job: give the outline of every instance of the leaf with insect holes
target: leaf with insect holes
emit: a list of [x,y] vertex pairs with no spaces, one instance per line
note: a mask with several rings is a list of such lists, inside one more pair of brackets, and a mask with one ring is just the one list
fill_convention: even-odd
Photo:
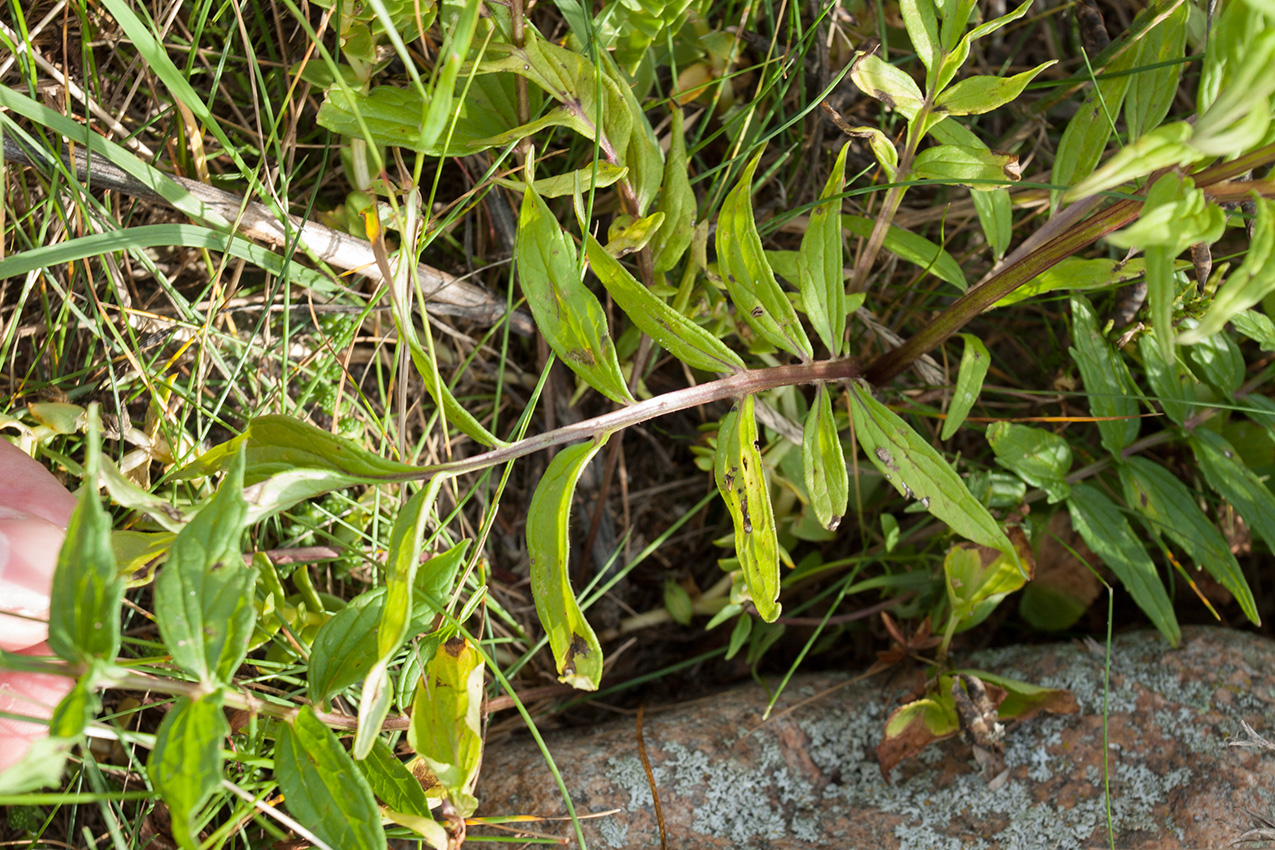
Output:
[[874,399],[866,387],[857,382],[851,385],[851,411],[857,439],[869,459],[899,493],[908,498],[916,498],[933,515],[948,525],[956,534],[1004,553],[1018,567],[1015,548],[990,513],[969,491],[965,484],[936,450],[884,404]]
[[996,456],[997,463],[1014,472],[1027,483],[1046,492],[1049,504],[1054,504],[1068,497],[1071,491],[1066,479],[1072,463],[1072,455],[1069,443],[1061,436],[1043,429],[1001,421],[992,424],[987,430],[987,439]]
[[569,561],[568,522],[572,498],[581,474],[594,456],[606,442],[607,434],[591,441],[566,448],[553,458],[537,485],[528,510],[526,535],[530,565],[531,586],[538,616],[549,640],[560,681],[582,690],[596,690],[602,673],[603,656],[597,638],[583,615],[571,588],[568,572]]
[[1031,80],[1044,70],[1056,64],[1056,60],[1050,60],[1031,69],[1007,78],[992,76],[976,76],[967,78],[956,83],[939,95],[935,103],[935,114],[960,115],[971,115],[989,112],[1016,99]]
[[799,265],[799,285],[805,310],[816,332],[834,358],[841,356],[847,314],[843,263],[841,211],[846,156],[851,145],[847,142],[840,151],[816,206],[810,211],[810,220],[801,243]]
[[849,491],[848,472],[827,385],[818,385],[815,401],[807,415],[803,436],[802,453],[804,482],[818,521],[824,527],[831,531],[837,528],[847,508]]
[[242,496],[244,452],[239,451],[215,494],[174,540],[167,560],[155,582],[155,614],[160,633],[175,663],[198,678],[203,685],[228,684],[246,655],[257,613],[252,604],[252,590],[256,582],[256,569],[245,565],[242,554],[242,537],[248,521],[248,507]]
[[519,279],[538,328],[559,358],[590,386],[614,401],[624,404],[633,401],[620,368],[602,305],[580,278],[576,252],[570,240],[542,199],[529,186],[525,192],[520,213],[516,257]]
[[759,447],[753,395],[746,395],[722,420],[719,428],[714,463],[715,481],[733,520],[736,554],[751,598],[760,617],[767,623],[773,622],[780,614],[779,546],[776,525]]
[[722,203],[718,223],[716,242],[722,278],[733,303],[746,322],[763,338],[777,347],[808,361],[813,357],[813,348],[787,294],[780,288],[763,250],[753,213],[751,197],[753,175],[764,151],[759,151],[741,173],[739,182]]
[[463,817],[468,817],[477,808],[477,801],[473,794],[482,757],[482,718],[484,662],[478,650],[463,637],[457,636],[446,641],[429,662],[417,685],[408,735],[409,744],[422,758],[446,791],[449,799]]
[[331,847],[346,850],[384,850],[386,841],[377,803],[365,778],[333,732],[326,727],[309,705],[303,705],[290,723],[280,721],[274,751],[275,776],[291,815]]
[[51,582],[48,642],[54,653],[73,664],[94,658],[111,659],[118,653],[121,639],[120,614],[125,584],[118,571],[111,543],[111,519],[102,506],[96,485],[101,458],[101,430],[97,408],[89,409],[84,469],[86,484],[81,490],[76,507],[69,522]]
[[1113,455],[1118,455],[1136,438],[1139,428],[1136,386],[1123,359],[1100,333],[1093,307],[1084,296],[1076,295],[1071,298],[1071,310],[1073,322],[1071,356],[1079,368],[1086,393],[1091,414],[1098,419],[1097,425],[1103,447]]
[[1223,536],[1201,510],[1195,498],[1183,482],[1159,465],[1143,457],[1132,457],[1118,467],[1126,502],[1145,517],[1155,532],[1165,534],[1177,541],[1196,564],[1204,569],[1233,594],[1245,615],[1255,624],[1260,625],[1261,619],[1251,590],[1235,557]]
[[990,354],[982,341],[972,334],[960,334],[964,347],[955,387],[940,436],[942,440],[949,440],[964,422],[978,397],[985,377],[990,366]]
[[671,354],[694,368],[712,372],[732,372],[746,368],[742,359],[711,333],[671,307],[638,281],[591,235],[586,235],[586,252],[594,272],[617,304],[637,327],[661,345]]
[[147,762],[147,774],[153,787],[168,807],[171,818],[173,836],[181,848],[198,848],[200,844],[197,825],[199,811],[221,785],[222,741],[231,734],[218,691],[194,701],[184,697],[179,699],[165,716],[156,733],[154,747]]

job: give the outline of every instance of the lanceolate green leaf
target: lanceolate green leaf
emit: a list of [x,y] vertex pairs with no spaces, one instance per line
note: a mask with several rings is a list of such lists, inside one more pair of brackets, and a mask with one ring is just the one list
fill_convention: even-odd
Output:
[[[983,186],[971,193],[971,197],[978,215],[981,227],[996,258],[1003,257],[1012,236],[1012,212],[1008,189]],[[942,121],[931,128],[930,135],[941,144],[976,148],[990,153],[988,146],[969,129],[956,121]]]
[[983,381],[990,366],[990,355],[984,343],[973,334],[959,334],[965,343],[956,383],[940,436],[942,440],[950,439],[962,425],[979,395]]
[[697,207],[695,195],[690,185],[686,146],[683,130],[684,118],[681,109],[674,106],[671,110],[670,149],[665,161],[662,185],[657,210],[664,213],[664,222],[651,240],[652,267],[657,274],[666,273],[676,266],[691,243]]
[[1005,422],[995,422],[988,428],[987,437],[999,464],[1015,472],[1027,483],[1046,491],[1050,505],[1067,498],[1070,491],[1066,478],[1072,464],[1072,454],[1069,444],[1063,437],[1043,429]]
[[242,496],[243,451],[237,454],[215,495],[175,538],[168,559],[155,582],[155,610],[160,632],[175,662],[198,678],[205,685],[228,684],[247,652],[256,614],[252,601],[257,571],[244,563],[241,543],[248,516],[248,507]]
[[581,611],[571,588],[568,572],[569,561],[568,522],[572,498],[579,478],[587,464],[606,442],[604,438],[563,449],[552,461],[537,485],[528,510],[526,533],[530,565],[531,586],[538,616],[547,635],[561,681],[581,690],[596,690],[601,677],[603,660],[600,644]]
[[813,350],[792,304],[777,282],[763,250],[753,213],[751,197],[753,175],[762,155],[760,150],[740,175],[740,182],[727,196],[721,207],[716,238],[716,244],[722,277],[733,302],[740,314],[757,333],[772,344],[805,360],[813,358]]
[[1139,337],[1138,346],[1151,389],[1169,419],[1181,426],[1196,407],[1197,399],[1195,388],[1197,383],[1190,371],[1185,369],[1177,357],[1170,362],[1165,360],[1162,348],[1156,339],[1157,331]]
[[303,705],[292,723],[280,723],[274,753],[276,777],[290,813],[302,824],[331,847],[346,850],[385,850],[386,840],[378,807],[366,780],[337,738],[319,719],[312,708]]
[[[1127,73],[1136,60],[1136,50],[1128,49],[1121,54],[1107,67],[1107,73],[1098,81],[1069,122],[1058,144],[1051,181],[1055,185],[1070,186],[1088,176],[1100,160],[1110,138],[1114,121],[1119,113],[1132,78]],[[1051,203],[1057,204],[1063,194],[1059,189],[1051,192]]]
[[1177,646],[1180,640],[1180,631],[1171,601],[1153,563],[1147,554],[1143,544],[1120,509],[1101,491],[1087,484],[1076,484],[1067,503],[1073,527],[1089,547],[1115,574],[1135,601],[1172,645]]
[[116,565],[110,541],[111,521],[101,504],[96,485],[100,461],[101,432],[96,408],[89,411],[85,465],[85,485],[81,490],[77,506],[71,518],[52,580],[50,603],[49,644],[57,655],[70,662],[79,663],[93,658],[112,659],[118,653],[120,642],[120,614],[124,585]]
[[676,357],[692,367],[712,372],[732,372],[746,368],[742,359],[711,333],[698,325],[653,294],[630,274],[592,235],[586,235],[586,253],[594,271],[614,300],[636,326]]
[[827,385],[818,385],[815,401],[807,415],[803,437],[803,471],[805,484],[817,517],[821,525],[833,531],[838,527],[848,503],[849,485],[847,468]]
[[1245,615],[1255,624],[1261,623],[1254,598],[1239,565],[1222,535],[1203,513],[1185,484],[1161,466],[1145,458],[1134,457],[1118,467],[1127,502],[1147,518],[1155,530],[1176,540],[1199,567],[1203,567],[1228,590],[1234,595]]
[[799,284],[805,309],[816,332],[834,358],[841,355],[847,315],[843,266],[841,211],[846,157],[851,145],[848,141],[840,151],[820,198],[821,202],[812,209],[809,223],[801,243],[799,267]]
[[1187,21],[1190,9],[1189,3],[1183,1],[1165,20],[1144,34],[1135,49],[1137,57],[1134,65],[1142,68],[1129,88],[1125,104],[1125,118],[1131,139],[1136,139],[1159,125],[1166,115],[1178,90],[1186,41]]
[[928,148],[920,153],[914,162],[912,176],[917,178],[949,181],[977,191],[992,191],[1000,188],[1002,184],[1017,182],[1021,174],[1017,155],[992,152],[985,147],[953,145],[948,144]]
[[1275,502],[1268,487],[1258,475],[1246,465],[1229,442],[1219,434],[1206,428],[1196,428],[1189,438],[1190,445],[1207,483],[1238,512],[1245,522],[1271,549],[1275,550]]
[[733,519],[736,551],[749,593],[760,617],[766,622],[773,622],[780,614],[779,546],[775,521],[759,448],[753,396],[747,395],[723,418],[719,429],[714,464],[716,484]]
[[1006,78],[991,76],[975,76],[956,82],[936,99],[935,114],[965,115],[986,113],[1016,99],[1029,82],[1045,69],[1055,64],[1056,60],[1050,60],[1032,69]]
[[220,786],[222,762],[221,752],[222,742],[230,733],[219,696],[215,693],[193,701],[180,698],[165,716],[156,734],[155,746],[147,762],[147,773],[153,786],[168,807],[172,821],[172,834],[181,848],[199,848],[196,819],[200,809]]
[[901,495],[919,500],[927,510],[961,536],[1004,553],[1017,566],[1017,553],[1000,526],[987,510],[969,491],[964,483],[937,451],[885,405],[875,399],[865,387],[857,383],[851,386],[851,411],[857,439],[869,459]]
[[619,365],[602,306],[582,281],[574,247],[542,199],[528,185],[521,208],[516,253],[519,278],[538,328],[559,358],[589,385],[614,401],[624,403],[632,401]]
[[1073,320],[1073,346],[1070,350],[1073,359],[1079,367],[1092,414],[1100,418],[1097,423],[1103,447],[1116,456],[1136,438],[1139,427],[1136,391],[1127,366],[1119,355],[1099,332],[1096,315],[1087,299],[1077,295],[1070,300]]
[[418,684],[408,735],[410,745],[421,756],[448,793],[449,798],[463,816],[470,816],[478,805],[473,793],[482,756],[482,713],[484,662],[478,651],[464,637],[453,637],[443,645],[430,661]]
[[[891,224],[882,246],[888,251],[928,271],[943,280],[956,286],[963,291],[968,287],[960,265],[951,254],[928,239]],[[855,215],[843,215],[841,224],[852,233],[865,238],[869,237],[875,224],[875,220]]]

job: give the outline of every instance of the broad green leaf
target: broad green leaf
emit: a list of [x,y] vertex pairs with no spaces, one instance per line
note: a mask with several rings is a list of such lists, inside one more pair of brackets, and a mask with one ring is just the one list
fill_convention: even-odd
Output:
[[209,450],[176,473],[178,480],[206,476],[227,470],[242,446],[245,453],[244,482],[250,486],[270,477],[298,469],[303,469],[335,474],[333,478],[342,482],[331,489],[347,486],[351,483],[380,483],[410,479],[419,476],[419,468],[387,460],[345,439],[294,418],[277,415],[268,415],[253,419],[242,434]]
[[813,349],[790,300],[775,279],[774,274],[762,248],[753,213],[751,197],[753,175],[763,152],[759,150],[743,171],[738,184],[723,201],[719,215],[716,244],[723,280],[739,314],[762,337],[772,344],[805,360],[813,358]]
[[620,368],[602,305],[583,284],[575,250],[570,240],[542,199],[528,186],[521,208],[516,253],[519,279],[538,328],[554,352],[589,385],[617,403],[627,403],[633,401]]
[[[980,623],[1007,595],[1020,589],[1030,577],[1022,569],[1016,558],[991,548],[967,542],[959,542],[950,548],[944,560],[944,577],[955,632],[963,631]],[[1031,555],[1026,551],[1022,560],[1026,561]]]
[[988,428],[987,437],[999,464],[1017,474],[1029,484],[1047,492],[1049,504],[1054,504],[1068,497],[1070,488],[1066,480],[1072,461],[1071,449],[1066,439],[1050,431],[1006,422],[995,422]]
[[939,41],[939,29],[933,0],[900,0],[899,9],[914,49],[928,71],[931,71],[936,59],[942,52],[942,46]]
[[[963,291],[967,288],[967,283],[960,265],[951,254],[928,239],[891,224],[887,232],[883,246],[887,251],[930,272],[941,279],[956,286]],[[855,215],[843,215],[841,219],[843,227],[858,236],[869,238],[876,221],[872,219]]]
[[421,756],[447,792],[449,798],[463,816],[470,816],[478,805],[473,793],[482,756],[482,717],[484,662],[479,652],[463,637],[454,637],[445,642],[429,663],[417,686],[408,738],[410,745]]
[[1183,482],[1159,465],[1143,457],[1133,457],[1118,467],[1126,501],[1149,521],[1155,530],[1176,540],[1195,562],[1198,569],[1203,568],[1233,594],[1247,617],[1256,625],[1261,622],[1254,598],[1239,565],[1222,535],[1202,512],[1194,497]]
[[[186,512],[172,505],[170,501],[140,487],[123,474],[115,464],[104,457],[100,463],[100,483],[106,490],[111,500],[122,507],[145,515],[167,531],[175,533],[183,528],[187,520]],[[121,562],[122,572],[130,572],[126,563]]]
[[118,653],[120,644],[120,613],[125,585],[115,562],[111,545],[111,519],[102,506],[97,489],[101,456],[101,431],[96,408],[90,408],[85,445],[85,485],[81,490],[76,508],[70,520],[52,579],[48,644],[58,656],[72,663],[83,662],[93,658],[112,659]]
[[1207,483],[1229,504],[1238,512],[1245,522],[1271,549],[1275,550],[1275,501],[1269,488],[1242,460],[1231,444],[1220,435],[1206,428],[1196,428],[1188,440]]
[[1236,331],[1260,345],[1262,351],[1275,351],[1275,323],[1267,314],[1250,309],[1243,309],[1231,316],[1229,320]]
[[817,386],[815,401],[807,415],[804,430],[802,448],[804,482],[818,521],[831,532],[837,529],[848,505],[849,485],[847,468],[827,385]]
[[1275,202],[1255,196],[1256,213],[1252,240],[1239,268],[1232,272],[1213,298],[1208,310],[1198,326],[1181,334],[1177,341],[1183,345],[1193,345],[1220,332],[1226,323],[1248,308],[1257,304],[1275,289]]
[[590,235],[586,235],[586,251],[593,270],[617,304],[635,325],[676,357],[692,367],[712,372],[734,372],[745,368],[744,362],[713,334],[687,318],[653,294],[635,278]]
[[[1191,346],[1184,349],[1185,360],[1195,375],[1214,388],[1225,397],[1229,397],[1239,389],[1246,376],[1246,364],[1242,353],[1230,334],[1222,332],[1210,336]],[[1188,327],[1192,320],[1186,319],[1183,324]]]
[[[627,178],[638,217],[645,216],[662,183],[665,163],[659,144],[629,81],[628,77],[621,73],[610,54],[604,52],[599,55],[603,71],[613,91],[620,94],[620,107],[626,111],[628,121],[632,126],[627,145],[621,152],[623,164],[629,169]],[[611,124],[604,117],[604,127],[610,128]]]
[[1157,332],[1153,331],[1139,337],[1138,345],[1151,389],[1167,416],[1178,425],[1183,425],[1196,406],[1195,379],[1176,357],[1170,362],[1165,360],[1162,348],[1156,340]]
[[984,343],[977,337],[971,334],[960,334],[964,347],[956,383],[940,436],[941,440],[948,440],[953,436],[964,422],[978,397],[985,377],[990,366],[990,354]]
[[866,455],[897,491],[907,498],[916,498],[933,515],[948,525],[953,532],[975,542],[1004,553],[1018,567],[1016,551],[995,519],[973,495],[940,454],[890,409],[872,397],[866,386],[851,384],[851,410],[857,438]]
[[867,54],[858,61],[851,72],[851,79],[860,90],[879,101],[887,108],[898,111],[910,120],[916,115],[924,102],[924,96],[914,80],[907,73],[893,65],[887,63],[874,54]]
[[733,520],[736,553],[752,601],[763,622],[772,623],[780,614],[779,546],[776,525],[759,447],[753,395],[746,395],[722,420],[719,428],[714,463],[715,481]]
[[598,439],[564,449],[555,456],[537,485],[529,507],[526,529],[532,591],[539,619],[547,635],[561,681],[581,690],[596,690],[602,673],[603,657],[597,638],[582,613],[571,588],[568,572],[569,561],[568,522],[572,498],[581,473],[606,440]]
[[1226,216],[1219,206],[1208,199],[1202,190],[1195,187],[1193,179],[1174,173],[1167,173],[1158,178],[1149,191],[1142,212],[1133,224],[1106,237],[1110,244],[1119,248],[1145,248],[1149,246],[1164,246],[1174,255],[1190,245],[1199,242],[1213,243],[1220,238],[1225,228]]
[[257,614],[252,603],[257,570],[244,564],[241,544],[248,517],[248,507],[242,496],[244,457],[239,451],[213,497],[175,538],[167,560],[155,582],[154,603],[159,630],[174,662],[198,678],[203,685],[228,684],[246,655]]
[[666,273],[676,266],[691,243],[698,203],[689,182],[689,168],[683,129],[684,119],[681,109],[674,105],[671,110],[670,149],[665,161],[662,188],[656,210],[664,213],[664,223],[652,238],[651,247],[653,270],[658,274]]
[[394,753],[384,741],[378,740],[367,758],[356,763],[377,799],[396,812],[415,816],[432,817],[430,799],[422,783]]
[[[983,232],[997,259],[1003,256],[1008,247],[1012,234],[1012,210],[1008,189],[983,185],[976,191],[972,191],[971,195]],[[930,135],[941,144],[976,148],[990,153],[988,146],[969,129],[955,121],[941,121],[930,130]]]
[[854,138],[866,139],[884,173],[887,180],[894,181],[896,176],[898,164],[898,152],[890,138],[877,128],[864,126],[849,127],[846,132]]
[[197,819],[200,810],[220,786],[222,765],[221,747],[223,741],[230,733],[219,694],[214,693],[194,701],[184,697],[178,700],[164,718],[156,734],[155,745],[147,762],[147,774],[154,789],[162,798],[171,813],[172,834],[181,848],[196,848],[200,846]]
[[646,246],[663,224],[663,213],[657,212],[649,216],[636,219],[626,215],[614,217],[608,231],[607,251],[614,257],[618,258],[640,250]]
[[848,141],[841,149],[820,197],[821,202],[811,210],[809,222],[800,247],[799,285],[805,310],[816,332],[834,358],[841,356],[847,315],[843,263],[842,231],[840,214],[844,184],[845,162],[850,146]]
[[1164,20],[1143,35],[1136,47],[1137,57],[1135,65],[1143,67],[1127,93],[1124,111],[1130,138],[1136,140],[1160,125],[1167,114],[1177,93],[1182,67],[1190,5],[1184,1]]
[[300,823],[333,848],[344,850],[385,850],[386,840],[378,807],[365,778],[337,738],[321,721],[310,706],[303,705],[291,723],[279,723],[277,740],[274,751],[275,775],[289,811]]
[[1085,297],[1077,295],[1071,299],[1073,345],[1070,349],[1071,356],[1079,368],[1092,415],[1100,418],[1097,423],[1103,447],[1117,457],[1136,437],[1139,429],[1137,391],[1125,362],[1100,333],[1093,308]]
[[1019,180],[1021,173],[1017,155],[993,152],[984,147],[977,147],[946,144],[925,149],[915,159],[911,175],[916,178],[949,181],[977,191],[992,191]]
[[1047,68],[1057,63],[1051,60],[1024,72],[1005,78],[993,76],[974,76],[957,82],[938,96],[935,105],[935,114],[961,115],[984,114],[1016,99],[1031,80]]
[[1145,277],[1145,262],[1140,258],[1126,262],[1109,259],[1085,259],[1073,256],[1065,259],[1050,269],[1042,273],[997,302],[994,306],[998,308],[1052,292],[1068,290],[1079,291],[1117,286]]

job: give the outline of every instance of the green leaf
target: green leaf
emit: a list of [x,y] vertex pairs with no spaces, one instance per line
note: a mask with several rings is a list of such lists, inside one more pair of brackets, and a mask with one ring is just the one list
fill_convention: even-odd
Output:
[[[622,152],[622,161],[629,168],[628,180],[637,215],[644,216],[660,188],[664,173],[664,157],[650,125],[627,77],[621,73],[609,53],[601,53],[600,58],[602,68],[612,91],[620,94],[620,105],[627,113],[627,119],[632,128],[627,145]],[[609,126],[604,116],[604,126]]]
[[903,18],[909,37],[918,56],[928,71],[933,67],[936,58],[942,53],[942,46],[939,41],[938,25],[933,0],[900,0],[899,11]]
[[102,507],[95,482],[99,481],[101,433],[97,409],[90,407],[86,438],[85,485],[81,490],[76,508],[70,520],[52,579],[50,599],[49,645],[58,656],[73,663],[85,662],[92,658],[111,659],[118,653],[120,644],[120,612],[125,584],[117,569],[111,545],[111,519]]
[[819,523],[831,531],[836,530],[847,508],[849,492],[848,472],[827,385],[817,386],[815,401],[807,415],[804,430],[802,448],[804,482]]
[[1193,345],[1220,332],[1226,323],[1248,308],[1257,304],[1275,289],[1275,202],[1254,196],[1256,211],[1252,240],[1241,264],[1227,279],[1217,292],[1207,312],[1197,327],[1186,331],[1177,338],[1180,345]]
[[394,753],[384,741],[378,740],[365,760],[355,762],[363,774],[375,796],[389,808],[400,813],[424,817],[432,819],[430,801],[421,783]]
[[1243,309],[1231,316],[1229,320],[1236,331],[1251,340],[1258,343],[1264,352],[1275,351],[1275,323],[1267,314],[1251,309]]
[[1106,237],[1109,244],[1119,248],[1146,248],[1152,246],[1166,247],[1173,256],[1190,245],[1199,242],[1213,243],[1220,238],[1225,228],[1226,216],[1219,206],[1207,198],[1201,189],[1195,187],[1193,179],[1174,173],[1167,173],[1158,178],[1149,191],[1142,212],[1133,224]]
[[[1225,397],[1229,397],[1239,389],[1245,377],[1246,369],[1245,360],[1236,343],[1228,333],[1217,333],[1184,350],[1185,358],[1195,375],[1214,388]],[[1183,324],[1187,324],[1192,320],[1186,319]]]
[[1072,296],[1071,309],[1073,321],[1073,345],[1070,349],[1071,356],[1079,368],[1092,415],[1100,419],[1097,423],[1103,447],[1116,457],[1136,438],[1139,428],[1137,394],[1133,380],[1124,361],[1099,332],[1096,316],[1088,300],[1082,296]]
[[[533,184],[536,191],[542,198],[555,198],[571,195],[577,187],[586,192],[591,188],[602,188],[610,186],[627,176],[628,168],[601,161],[594,166],[590,165],[568,173],[536,179]],[[510,190],[521,191],[525,185],[525,181],[508,178],[495,178],[491,181]]]
[[280,723],[274,752],[275,774],[289,811],[300,823],[333,848],[344,850],[385,850],[386,840],[377,804],[364,777],[336,737],[321,721],[310,706],[303,704],[291,724]]
[[[926,238],[891,224],[882,247],[895,255],[928,271],[943,280],[956,286],[963,292],[968,286],[960,265],[950,253]],[[869,238],[876,223],[874,219],[853,215],[843,215],[841,219],[843,227],[858,236]]]
[[948,525],[952,531],[973,541],[1005,553],[1018,568],[1017,553],[1000,526],[983,505],[969,492],[964,483],[937,451],[885,405],[873,398],[867,388],[857,383],[851,385],[851,410],[857,438],[866,455],[898,492],[907,498],[916,498],[933,515]]
[[1000,465],[1016,473],[1029,484],[1047,492],[1049,504],[1054,504],[1068,497],[1071,491],[1066,479],[1072,463],[1071,449],[1066,439],[1050,431],[1001,421],[994,423],[988,429],[987,438]]
[[952,609],[951,617],[956,624],[955,632],[963,631],[981,622],[1007,595],[1020,589],[1028,580],[1016,558],[997,550],[971,543],[961,542],[951,547],[944,559],[944,573],[948,599]]
[[948,144],[929,148],[921,152],[914,161],[912,176],[916,178],[949,181],[979,191],[990,191],[998,189],[1006,182],[1017,182],[1022,174],[1017,155],[993,152],[984,147],[952,145]]
[[175,663],[196,676],[203,685],[228,684],[245,657],[257,615],[252,603],[257,570],[244,564],[241,542],[248,518],[248,507],[242,496],[244,457],[240,450],[215,494],[174,540],[169,556],[155,583],[155,611],[160,633]]
[[810,220],[800,246],[799,285],[805,310],[816,332],[834,358],[841,356],[847,315],[843,263],[841,211],[846,157],[851,145],[848,141],[842,148],[833,166],[817,205],[811,210]]
[[852,137],[867,140],[872,151],[883,171],[888,181],[894,181],[896,176],[898,163],[898,153],[893,143],[888,136],[877,128],[862,126],[848,127],[845,132]]
[[[1132,77],[1129,73],[1136,60],[1136,50],[1126,49],[1107,66],[1106,72],[1087,96],[1076,113],[1068,123],[1058,144],[1051,179],[1052,184],[1059,186],[1070,186],[1088,176],[1100,160],[1112,133],[1112,123],[1121,110]],[[1050,203],[1056,206],[1062,197],[1062,191],[1052,190]]]
[[445,642],[430,661],[418,684],[408,734],[409,744],[423,759],[446,790],[449,798],[463,816],[470,816],[478,805],[473,793],[482,756],[482,715],[484,662],[479,652],[463,637],[454,637]]
[[1113,287],[1142,278],[1145,274],[1145,263],[1141,258],[1126,262],[1109,259],[1085,259],[1073,256],[1065,259],[1052,268],[1042,273],[997,302],[994,306],[998,308],[1052,292],[1064,290],[1085,290]]
[[1171,361],[1165,361],[1162,347],[1157,340],[1158,332],[1153,331],[1138,338],[1138,346],[1150,386],[1166,415],[1176,424],[1183,425],[1196,406],[1195,387],[1197,383],[1189,370],[1185,369],[1176,357]]
[[1137,44],[1135,66],[1161,66],[1140,71],[1127,94],[1124,108],[1126,125],[1131,139],[1137,139],[1158,126],[1167,114],[1177,93],[1182,69],[1190,5],[1184,2],[1179,4],[1164,20],[1143,35]]
[[197,819],[200,810],[220,787],[222,764],[221,743],[230,733],[219,694],[214,693],[194,701],[184,697],[179,699],[165,716],[156,734],[155,745],[147,762],[147,774],[155,791],[160,795],[170,810],[173,836],[182,848],[196,848],[200,846]]
[[1004,15],[978,25],[958,39],[953,47],[952,43],[968,23],[969,14],[975,5],[974,0],[962,0],[953,10],[951,2],[947,3],[948,9],[944,14],[942,31],[944,44],[951,47],[935,75],[934,85],[928,87],[931,91],[938,92],[946,89],[959,70],[966,63],[972,43],[1022,17],[1031,5],[1032,0],[1026,0],[1019,7]]
[[975,76],[959,81],[939,95],[935,103],[935,114],[960,115],[984,114],[1016,99],[1031,80],[1045,69],[1055,64],[1057,60],[1050,60],[1031,69],[1007,78],[992,76]]
[[978,397],[985,377],[990,366],[990,354],[984,343],[973,334],[959,334],[965,343],[956,383],[940,436],[942,440],[949,440],[964,422]]
[[663,595],[664,607],[673,621],[683,626],[689,626],[694,615],[693,602],[688,591],[671,576],[664,582]]
[[[974,204],[984,234],[997,259],[1004,255],[1012,236],[1012,210],[1008,189],[983,185],[971,193],[971,199]],[[987,145],[965,126],[955,121],[942,121],[931,128],[930,135],[941,144],[976,148],[990,153]]]
[[746,368],[742,359],[711,333],[680,313],[653,294],[635,278],[590,235],[586,235],[585,249],[593,270],[617,304],[635,325],[676,357],[692,367],[712,372],[733,372]]
[[602,673],[603,655],[596,636],[584,617],[571,589],[568,571],[569,560],[568,523],[571,502],[580,474],[605,442],[604,438],[566,448],[555,456],[537,485],[528,510],[526,533],[530,565],[531,586],[538,616],[547,635],[561,681],[581,690],[596,690]]
[[[1260,143],[1267,135],[1271,120],[1270,96],[1275,92],[1275,80],[1267,71],[1275,62],[1275,30],[1267,23],[1244,34],[1242,51],[1236,52],[1224,71],[1225,82],[1218,90],[1218,97],[1205,107],[1203,103],[1198,104],[1200,112],[1191,140],[1191,145],[1206,156],[1233,156]],[[1211,44],[1209,54],[1215,52]]]
[[940,683],[936,697],[917,700],[898,707],[893,710],[886,722],[883,738],[877,748],[877,759],[882,775],[888,782],[892,769],[904,759],[918,755],[932,742],[953,736],[959,731],[959,721],[949,689],[945,691]]
[[719,428],[714,463],[715,481],[733,520],[736,553],[752,601],[763,621],[771,623],[780,615],[779,545],[776,525],[759,447],[753,395],[745,395],[722,420]]
[[433,148],[440,137],[445,138],[445,132],[456,116],[457,110],[453,106],[453,92],[463,62],[468,53],[479,18],[480,3],[476,0],[466,0],[461,6],[461,11],[454,25],[446,28],[446,38],[435,60],[436,75],[427,112],[420,127],[421,148]]
[[633,401],[621,372],[603,308],[596,297],[583,284],[574,247],[542,199],[528,185],[520,212],[516,256],[519,279],[538,327],[553,351],[587,384],[616,402],[627,403]]
[[663,213],[657,212],[649,216],[636,219],[626,215],[616,216],[608,229],[607,252],[617,259],[645,248],[663,223]]
[[1262,622],[1254,599],[1239,565],[1222,535],[1203,513],[1185,484],[1162,467],[1145,458],[1134,457],[1118,467],[1127,502],[1148,519],[1157,532],[1162,532],[1176,540],[1195,562],[1198,568],[1203,568],[1233,594],[1246,616],[1255,624]]
[[911,121],[924,103],[924,96],[914,80],[904,71],[887,63],[874,54],[869,54],[862,57],[855,65],[851,72],[851,79],[860,90],[879,101],[889,109],[897,110]]
[[752,179],[763,152],[759,150],[742,172],[738,185],[728,194],[721,207],[716,238],[716,245],[724,283],[739,313],[758,334],[772,344],[807,361],[813,357],[813,350],[792,304],[775,279],[774,274],[762,248],[753,213],[751,198]]
[[689,181],[689,168],[683,129],[684,119],[681,109],[673,105],[671,110],[670,149],[665,161],[662,187],[657,209],[664,213],[664,223],[652,238],[651,250],[654,273],[665,274],[676,266],[691,243],[697,209],[697,202]]
[[1208,485],[1239,513],[1246,523],[1271,549],[1275,551],[1275,499],[1266,484],[1245,464],[1232,446],[1220,435],[1206,428],[1197,428],[1191,434],[1188,441]]

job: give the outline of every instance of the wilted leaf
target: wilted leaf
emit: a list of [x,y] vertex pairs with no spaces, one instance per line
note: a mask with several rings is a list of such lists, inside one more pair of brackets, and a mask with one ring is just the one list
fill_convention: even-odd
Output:
[[418,684],[408,735],[409,744],[423,758],[462,816],[470,816],[478,805],[473,793],[482,756],[482,713],[484,662],[478,651],[463,637],[454,637],[444,643],[428,664]]

